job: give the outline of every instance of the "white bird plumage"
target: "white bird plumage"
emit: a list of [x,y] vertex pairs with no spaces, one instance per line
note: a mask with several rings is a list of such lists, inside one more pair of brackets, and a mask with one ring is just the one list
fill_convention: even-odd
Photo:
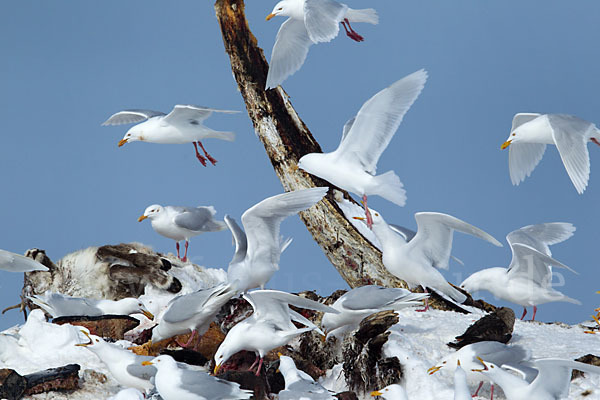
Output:
[[[325,312],[338,313],[335,309],[320,303],[285,292],[274,290],[256,290],[242,295],[250,304],[254,311],[252,315],[232,327],[214,355],[216,373],[225,362],[236,353],[243,350],[253,351],[258,355],[255,364],[260,360],[255,374],[259,375],[264,355],[269,351],[275,348],[286,344],[294,338],[305,332],[318,329],[313,323],[298,313],[290,309],[288,305]],[[292,320],[299,322],[307,327],[298,329],[293,323]]]
[[[151,222],[152,228],[161,235],[172,239],[176,241],[176,245],[177,255],[183,262],[187,262],[187,254],[190,238],[208,232],[215,232],[224,230],[227,227],[225,223],[214,219],[216,212],[213,206],[186,207],[180,206],[163,206],[155,204],[146,208],[143,215],[138,218],[139,223],[148,218]],[[179,241],[185,240],[185,252],[183,258],[180,257],[180,250]]]
[[380,175],[376,175],[377,162],[398,128],[405,114],[420,94],[427,79],[426,71],[420,70],[403,78],[379,92],[365,102],[355,117],[346,123],[341,143],[335,151],[328,153],[312,153],[305,155],[299,160],[298,167],[311,174],[326,180],[332,184],[362,197],[368,219],[367,195],[378,195],[400,206],[405,205],[406,195],[402,183],[393,170]]
[[0,270],[3,270],[13,272],[20,272],[43,271],[48,271],[47,267],[31,258],[27,257],[14,253],[4,250],[0,250]]
[[280,255],[290,241],[283,241],[279,236],[281,222],[287,217],[309,208],[323,198],[327,192],[328,187],[318,187],[279,194],[263,200],[244,212],[241,219],[245,232],[239,227],[233,218],[226,216],[225,221],[232,233],[236,246],[235,254],[229,265],[228,272],[228,281],[236,285],[238,290],[243,292],[256,287],[264,288],[264,286],[279,268]]
[[315,381],[312,377],[303,371],[297,368],[292,358],[279,354],[279,372],[283,375],[285,383],[284,389],[278,393],[278,400],[334,400],[337,398],[321,385]]
[[359,22],[378,24],[378,16],[374,9],[353,10],[346,5],[333,0],[283,0],[276,4],[272,11],[265,19],[269,20],[276,16],[285,16],[289,17],[281,26],[278,32],[275,44],[273,48],[266,83],[266,89],[274,88],[281,84],[285,79],[299,70],[307,57],[309,47],[313,44],[330,41],[338,35],[340,22],[344,27],[348,36],[356,41],[365,40],[351,28],[350,23]]
[[334,302],[331,307],[339,311],[339,314],[326,313],[323,317],[321,322],[321,326],[326,332],[327,338],[332,337],[342,338],[344,334],[357,328],[362,320],[372,314],[385,310],[399,310],[408,307],[422,304],[422,300],[428,297],[428,294],[420,293],[413,293],[408,290],[400,288],[385,288],[380,286],[370,285],[355,288],[347,292]]
[[[206,158],[214,165],[217,161],[209,155],[200,141],[207,138],[213,138],[231,141],[235,140],[235,133],[216,131],[203,125],[203,121],[214,112],[231,114],[239,111],[221,110],[195,105],[176,105],[168,115],[158,111],[140,109],[120,111],[114,114],[102,124],[103,126],[135,123],[139,123],[129,129],[123,138],[119,143],[119,147],[133,141],[140,141],[165,144],[174,144],[193,143],[198,160],[206,167]],[[205,156],[200,155],[197,145],[202,148]]]
[[461,283],[461,287],[471,293],[480,290],[486,290],[501,299],[523,306],[524,310],[521,320],[526,316],[526,306],[534,306],[533,320],[537,311],[537,305],[555,301],[563,301],[577,304],[581,304],[578,300],[572,299],[553,288],[551,284],[552,274],[552,266],[560,267],[575,273],[571,268],[552,258],[549,246],[564,241],[572,236],[575,228],[572,224],[556,222],[526,226],[509,233],[506,238],[512,252],[512,259],[508,268],[497,267],[484,269],[473,274]]
[[408,397],[404,388],[399,384],[392,384],[382,389],[375,391],[371,392],[371,397],[379,396],[387,400],[408,400]]
[[381,244],[383,264],[389,272],[408,283],[410,287],[421,286],[425,288],[429,287],[446,294],[456,301],[461,303],[466,299],[465,295],[450,285],[437,269],[447,269],[451,251],[454,231],[465,233],[479,238],[497,246],[503,246],[495,238],[480,229],[457,218],[446,214],[433,212],[422,212],[414,214],[418,227],[417,234],[408,242],[399,234],[386,223],[381,214],[376,212],[373,216],[373,224],[372,229]]
[[502,145],[502,149],[509,147],[509,169],[512,185],[517,185],[530,175],[543,156],[547,144],[552,144],[556,146],[566,170],[578,193],[582,194],[588,183],[590,171],[590,162],[587,144],[590,140],[600,146],[600,130],[592,123],[571,115],[556,114],[519,113],[514,116],[510,136]]

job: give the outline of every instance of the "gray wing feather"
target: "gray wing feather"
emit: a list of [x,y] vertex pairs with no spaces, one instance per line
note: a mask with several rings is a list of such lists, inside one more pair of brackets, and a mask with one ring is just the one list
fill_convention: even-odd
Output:
[[48,268],[36,261],[30,258],[14,253],[4,250],[0,250],[0,269],[12,272],[46,271],[48,271]]
[[165,114],[161,112],[157,111],[140,109],[131,109],[118,112],[114,114],[102,124],[102,126],[113,125],[117,125],[135,123],[141,122],[147,119],[157,116],[164,116]]
[[354,116],[345,123],[343,127],[342,138],[340,142],[340,143],[343,142],[351,128],[354,123],[356,116]]
[[[144,366],[139,363],[132,364],[128,364],[126,368],[127,372],[136,377],[141,379],[148,380],[155,376],[157,371],[155,367],[150,365],[148,366]],[[147,361],[151,360],[155,357],[148,357]]]
[[175,105],[173,110],[163,119],[172,125],[187,124],[191,121],[196,121],[199,125],[214,112],[227,113],[236,113],[239,111],[223,110],[215,109],[207,107],[192,105]]
[[576,271],[530,246],[518,243],[511,244],[513,252],[513,260],[510,265],[508,271],[511,277],[516,277],[520,276],[526,279],[531,280],[544,287],[549,287],[551,278],[551,270],[550,266],[554,266],[564,268],[576,274]]
[[217,296],[228,286],[225,284],[221,284],[214,287],[200,290],[189,294],[179,296],[170,301],[168,310],[164,313],[162,319],[168,323],[175,323],[186,320],[193,317],[212,297]]
[[408,242],[414,238],[417,233],[417,232],[414,231],[410,229],[397,225],[393,224],[389,224],[389,227],[394,231],[404,237],[405,241]]
[[587,142],[595,130],[595,126],[591,123],[572,116],[564,115],[549,115],[548,120],[552,129],[553,137],[560,154],[561,158],[569,176],[578,193],[582,194],[588,183],[590,171],[590,166],[589,153],[587,147]]
[[517,185],[527,177],[531,175],[532,172],[539,163],[543,156],[546,148],[546,144],[532,143],[514,143],[509,148],[509,172],[512,184]]
[[517,113],[513,118],[511,130],[511,132],[521,125],[522,125],[542,115],[538,113]]
[[304,7],[304,20],[308,34],[311,40],[316,43],[321,42],[329,42],[338,35],[339,29],[339,23],[343,18],[349,8],[345,5],[332,0],[305,0]]
[[196,208],[185,208],[179,215],[175,216],[174,221],[180,227],[194,231],[199,231],[210,232],[222,230],[226,228],[225,224],[219,221],[213,221],[214,209],[211,207],[198,207]]
[[545,223],[525,226],[509,233],[506,237],[507,241],[510,245],[517,243],[525,244],[530,246],[542,253],[551,256],[549,245],[553,245],[564,241],[572,236],[576,228],[570,223],[555,222],[553,223]]
[[342,296],[343,299],[342,306],[347,309],[353,310],[380,309],[390,306],[397,302],[401,301],[407,305],[419,304],[421,300],[427,298],[429,294],[417,293],[413,293],[408,290],[400,288],[386,288],[372,285],[368,285],[353,289]]
[[224,220],[231,232],[234,240],[236,248],[234,256],[230,263],[230,264],[239,262],[243,260],[246,256],[247,248],[247,238],[245,233],[240,227],[234,219],[228,215],[225,215]]

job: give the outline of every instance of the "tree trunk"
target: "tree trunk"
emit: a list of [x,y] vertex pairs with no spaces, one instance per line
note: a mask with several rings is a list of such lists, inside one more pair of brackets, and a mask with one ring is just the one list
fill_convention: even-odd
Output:
[[249,29],[245,16],[243,0],[217,0],[215,4],[216,15],[220,25],[226,51],[229,56],[232,70],[256,133],[263,144],[275,171],[286,191],[290,191],[319,186],[330,186],[331,189],[325,199],[307,211],[301,212],[300,216],[315,240],[342,277],[352,288],[370,284],[376,284],[389,287],[407,287],[406,283],[391,275],[384,267],[381,258],[381,252],[362,236],[346,218],[334,199],[336,193],[350,199],[347,193],[332,185],[297,168],[297,162],[304,154],[323,151],[294,109],[282,88],[265,90],[265,86],[268,66],[262,50],[258,47],[256,39]]

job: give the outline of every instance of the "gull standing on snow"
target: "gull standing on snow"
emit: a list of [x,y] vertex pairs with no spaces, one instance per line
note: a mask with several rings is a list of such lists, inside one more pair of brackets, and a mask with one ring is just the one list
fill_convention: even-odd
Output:
[[[229,132],[215,131],[203,125],[203,121],[214,112],[233,114],[239,111],[220,110],[194,105],[175,105],[172,111],[168,114],[157,111],[137,109],[120,111],[114,114],[101,125],[118,125],[142,122],[129,129],[123,138],[118,144],[119,148],[128,142],[137,141],[166,144],[174,144],[193,143],[196,151],[196,157],[205,167],[207,158],[214,166],[217,161],[207,153],[201,141],[207,138],[213,138],[231,141],[235,140],[235,133]],[[198,150],[198,144],[203,150],[205,157],[201,156]]]
[[405,191],[397,175],[392,171],[376,176],[376,167],[380,156],[388,145],[406,113],[423,89],[427,76],[426,71],[421,70],[405,77],[379,92],[363,104],[357,115],[345,124],[341,142],[337,149],[330,153],[312,153],[305,155],[299,160],[298,167],[313,175],[320,177],[341,188],[361,196],[365,209],[367,224],[371,228],[372,218],[367,206],[367,195],[378,195],[400,206],[404,206],[406,199]]
[[155,375],[157,371],[154,367],[140,365],[144,361],[150,360],[154,357],[137,355],[112,343],[108,343],[98,336],[89,334],[83,330],[81,331],[89,338],[89,343],[84,343],[76,344],[76,346],[81,346],[93,352],[105,365],[115,380],[121,385],[137,389],[143,392],[151,389],[155,386],[150,381]]
[[4,250],[0,250],[0,270],[3,270],[13,272],[20,272],[43,271],[48,271],[47,267],[31,258],[27,257],[14,253]]
[[278,393],[278,400],[302,400],[306,399],[313,400],[334,400],[337,398],[321,385],[315,381],[311,376],[297,368],[292,358],[279,354],[280,361],[278,370],[283,375],[285,383],[284,389]]
[[[427,291],[427,287],[440,291],[460,303],[466,301],[466,296],[450,285],[437,269],[448,269],[454,231],[465,233],[479,238],[500,247],[503,245],[490,235],[478,228],[450,215],[433,212],[421,212],[415,214],[418,230],[414,238],[407,242],[403,236],[389,226],[377,211],[373,216],[372,232],[377,236],[382,248],[382,260],[384,265],[389,272],[406,282],[411,288],[420,285]],[[424,311],[428,309],[428,303],[426,299],[426,305]],[[365,220],[361,216],[354,219]]]
[[590,162],[587,144],[590,140],[600,146],[600,131],[594,124],[574,116],[562,114],[551,114],[519,113],[514,116],[510,136],[502,145],[502,149],[509,147],[509,168],[512,185],[517,185],[530,175],[541,159],[548,144],[556,145],[565,168],[578,193],[582,194],[588,183],[590,171]]
[[350,22],[363,22],[373,24],[378,24],[378,16],[374,9],[353,10],[346,5],[332,0],[283,0],[276,4],[272,12],[266,17],[267,21],[276,16],[285,16],[290,17],[280,26],[272,53],[266,84],[266,89],[275,88],[291,75],[300,69],[306,58],[309,48],[313,43],[328,42],[337,36],[339,31],[339,23],[341,23],[349,37],[358,42],[365,40],[350,27]]
[[[522,347],[517,345],[507,345],[499,342],[491,341],[483,341],[466,346],[455,352],[453,352],[443,358],[434,366],[429,369],[428,373],[432,375],[441,370],[454,370],[459,362],[468,380],[480,380],[478,388],[473,396],[477,396],[484,382],[481,375],[472,371],[472,369],[477,368],[481,365],[479,359],[483,359],[501,365],[506,364],[516,366],[530,358],[529,352]],[[492,382],[491,393],[492,399],[494,390],[493,379],[485,379]]]
[[[317,329],[313,323],[298,313],[290,309],[288,305],[325,312],[338,313],[335,309],[320,303],[285,292],[274,290],[257,290],[242,295],[252,306],[254,313],[234,326],[227,334],[214,356],[215,364],[214,374],[216,374],[223,364],[232,356],[242,350],[252,351],[256,352],[256,360],[250,368],[251,370],[258,364],[256,375],[260,374],[264,356],[272,349],[286,344],[291,340],[303,333]],[[293,323],[292,320],[299,322],[307,327],[298,329]]]
[[408,307],[420,305],[422,300],[427,298],[429,295],[425,293],[413,293],[408,290],[400,288],[388,288],[372,285],[369,285],[355,288],[347,292],[332,304],[331,307],[339,311],[339,314],[326,313],[323,317],[321,322],[321,326],[328,338],[332,336],[340,339],[344,334],[357,328],[363,319],[375,313],[386,310],[399,310]]
[[[181,261],[186,262],[189,243],[190,238],[206,232],[215,232],[223,230],[227,227],[224,222],[218,221],[213,218],[217,211],[211,206],[188,207],[176,206],[163,206],[156,204],[147,207],[142,216],[138,217],[138,223],[148,218],[151,222],[152,228],[161,235],[172,239],[176,241],[177,256]],[[185,252],[183,258],[180,257],[180,250],[179,241],[185,240]]]
[[[600,374],[600,367],[580,362],[562,359],[549,358],[533,360],[527,364],[530,368],[538,371],[537,376],[533,380],[531,375],[523,371],[520,366],[514,367],[499,365],[479,359],[481,368],[482,363],[484,368],[472,369],[492,380],[502,388],[508,400],[558,400],[568,397],[572,373],[573,369],[585,372]],[[503,369],[505,367],[522,375],[522,377],[517,376]]]
[[152,331],[152,341],[155,342],[192,331],[188,342],[184,344],[179,344],[183,347],[188,347],[197,333],[201,337],[208,329],[214,317],[220,310],[223,305],[236,294],[235,287],[229,284],[221,284],[210,288],[202,289],[192,293],[175,297],[168,304],[164,312],[159,315],[157,319],[158,324]]
[[162,399],[167,400],[225,400],[250,399],[253,391],[241,389],[239,384],[214,377],[202,371],[181,368],[175,360],[169,355],[161,355],[149,361],[144,361],[141,365],[151,365],[157,368],[157,372],[155,378],[155,384],[158,392]]
[[141,301],[135,298],[130,297],[121,299],[116,301],[105,299],[95,299],[74,297],[58,293],[48,291],[41,295],[37,295],[27,296],[27,298],[54,318],[65,316],[87,316],[120,315],[142,314],[152,321],[154,317]]
[[264,288],[265,285],[279,268],[280,255],[290,242],[290,240],[282,241],[279,234],[281,222],[287,217],[309,208],[323,198],[328,191],[328,187],[318,187],[279,194],[268,198],[245,211],[241,219],[245,232],[239,227],[233,218],[225,215],[225,222],[231,231],[236,245],[236,250],[228,269],[228,281],[236,286],[238,291],[243,292],[256,287]]
[[524,306],[524,311],[521,318],[522,321],[527,313],[526,306],[533,306],[533,316],[531,320],[535,320],[537,305],[555,301],[562,301],[577,304],[582,304],[577,300],[573,299],[552,288],[552,266],[564,268],[574,273],[577,273],[567,266],[552,258],[549,246],[564,241],[572,236],[575,228],[571,223],[545,223],[526,226],[509,233],[506,238],[512,252],[512,259],[508,268],[499,267],[484,269],[473,274],[460,284],[461,288],[471,293],[480,290],[486,290],[501,299]]

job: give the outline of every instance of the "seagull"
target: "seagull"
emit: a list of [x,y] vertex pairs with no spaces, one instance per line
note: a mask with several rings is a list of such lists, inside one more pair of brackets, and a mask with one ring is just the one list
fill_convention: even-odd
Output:
[[[532,369],[538,370],[535,378],[522,370],[520,366],[514,367],[498,364],[479,359],[481,368],[472,370],[480,373],[500,386],[508,400],[557,400],[565,398],[569,395],[569,388],[573,369],[585,372],[600,374],[600,367],[575,361],[553,358],[531,360],[527,365]],[[521,378],[505,370],[504,367],[520,374]]]
[[469,390],[467,382],[467,376],[465,372],[461,366],[460,360],[457,360],[457,365],[454,374],[454,400],[473,400]]
[[[257,290],[243,294],[244,299],[248,300],[254,311],[252,315],[232,327],[214,355],[215,365],[214,374],[216,374],[223,364],[232,356],[241,350],[254,351],[257,355],[256,359],[250,370],[258,363],[256,375],[260,374],[264,356],[271,350],[284,345],[294,338],[305,332],[315,330],[319,331],[317,327],[310,321],[297,312],[290,309],[288,305],[325,312],[338,313],[335,309],[320,303],[285,292],[274,290]],[[305,328],[298,328],[293,324],[292,319],[306,326]]]
[[[453,352],[443,358],[434,366],[429,368],[428,372],[431,376],[440,370],[449,370],[455,367],[459,361],[460,365],[466,369],[463,371],[468,379],[476,379],[480,381],[479,385],[473,397],[477,396],[484,382],[479,374],[473,373],[472,369],[480,366],[480,359],[502,365],[504,364],[517,365],[530,358],[529,352],[522,347],[517,345],[507,345],[499,342],[491,341],[483,341],[466,346],[455,352]],[[493,399],[494,386],[493,385],[494,379],[487,379],[492,382],[491,393],[491,398]]]
[[581,304],[578,300],[572,299],[553,288],[551,284],[552,274],[552,266],[564,268],[574,273],[577,273],[567,266],[552,258],[549,246],[558,243],[562,242],[572,236],[575,228],[572,224],[556,222],[526,226],[509,233],[506,239],[512,251],[512,259],[508,268],[499,267],[484,269],[473,274],[460,284],[461,288],[471,293],[480,290],[487,290],[497,297],[523,306],[524,310],[521,319],[522,321],[527,313],[526,306],[533,306],[533,316],[531,320],[535,320],[537,305],[555,301],[562,301],[577,304]]
[[137,389],[143,392],[147,391],[155,387],[151,382],[157,371],[153,366],[142,366],[141,362],[153,359],[153,357],[137,355],[114,344],[108,343],[98,336],[89,334],[86,330],[80,330],[90,339],[88,343],[75,344],[81,346],[93,352],[105,365],[111,374],[120,385]]
[[357,328],[362,320],[372,314],[385,310],[399,310],[411,306],[420,305],[422,300],[427,298],[430,295],[422,293],[413,293],[408,290],[400,288],[386,288],[374,285],[367,285],[352,289],[343,295],[330,306],[339,311],[339,314],[326,313],[322,318],[321,325],[328,338],[333,337],[341,338],[344,334]]
[[91,316],[114,315],[121,315],[142,314],[152,321],[154,317],[145,306],[142,301],[131,297],[121,299],[116,301],[105,299],[95,299],[75,297],[53,292],[47,291],[42,295],[37,295],[27,296],[27,298],[54,318],[66,316]]
[[214,317],[220,310],[223,305],[233,297],[236,293],[235,287],[227,283],[223,283],[211,288],[202,289],[192,293],[175,297],[168,304],[164,312],[160,314],[157,319],[158,324],[152,331],[152,341],[155,343],[161,340],[192,331],[188,342],[184,344],[179,344],[183,347],[188,347],[197,333],[201,337],[208,329]]
[[205,372],[182,368],[170,355],[161,355],[149,361],[142,362],[142,365],[151,365],[157,368],[157,372],[155,378],[155,384],[158,392],[162,399],[167,400],[223,400],[250,399],[253,393],[252,391],[241,389],[239,384],[214,377]]
[[27,257],[14,253],[4,250],[0,250],[0,270],[3,270],[13,272],[20,272],[43,271],[48,271],[47,267],[31,258]]
[[[163,206],[155,204],[146,208],[142,216],[138,217],[138,223],[148,218],[151,222],[153,229],[161,235],[172,239],[176,241],[177,256],[182,262],[187,262],[187,254],[189,243],[189,239],[194,236],[207,232],[214,232],[226,229],[225,223],[214,219],[216,212],[213,206],[186,207],[178,206]],[[185,240],[185,250],[183,258],[180,257],[180,250],[179,241]]]
[[[466,300],[466,296],[450,285],[437,269],[448,269],[454,230],[462,232],[479,238],[500,247],[503,245],[490,235],[478,228],[450,215],[436,212],[420,212],[415,214],[418,228],[417,234],[408,243],[403,235],[399,234],[386,223],[380,213],[374,212],[373,217],[372,231],[377,237],[382,247],[382,260],[384,265],[389,272],[406,282],[410,288],[421,285],[426,292],[428,287],[442,292],[461,304]],[[426,299],[425,309],[417,311],[424,311],[428,310],[428,303]],[[365,220],[362,216],[354,219]]]
[[266,84],[266,89],[275,88],[291,75],[300,69],[306,58],[310,45],[318,43],[331,41],[339,34],[339,22],[343,26],[348,37],[358,42],[364,41],[364,38],[355,32],[350,25],[350,22],[363,22],[376,25],[378,21],[378,15],[374,9],[353,10],[346,5],[332,0],[283,0],[276,4],[272,12],[266,17],[267,21],[276,16],[285,16],[289,17],[280,27],[272,53]]
[[278,371],[283,375],[285,383],[284,389],[278,393],[278,400],[301,400],[305,399],[316,400],[335,400],[336,398],[330,392],[317,382],[309,375],[303,371],[297,368],[292,358],[278,353],[280,361]]
[[371,397],[380,396],[387,400],[408,400],[408,397],[404,388],[399,384],[392,384],[382,389],[375,391],[371,392]]
[[[101,125],[103,126],[139,123],[128,130],[122,140],[118,143],[119,147],[129,142],[138,141],[167,144],[173,144],[194,143],[197,158],[205,167],[207,158],[214,166],[217,161],[206,152],[201,140],[208,138],[213,138],[231,141],[235,140],[235,133],[229,132],[215,131],[203,125],[203,121],[214,112],[218,112],[227,114],[238,113],[238,111],[222,110],[193,105],[175,105],[172,111],[168,114],[157,111],[138,109],[126,110],[115,113]],[[198,145],[203,150],[205,157],[199,154]]]
[[405,77],[379,92],[363,104],[357,115],[348,121],[344,126],[341,143],[336,150],[330,153],[311,153],[303,156],[298,163],[298,167],[343,189],[362,196],[368,227],[372,226],[372,218],[367,206],[367,196],[372,194],[380,196],[400,206],[405,205],[406,197],[403,185],[393,170],[376,176],[376,167],[380,156],[388,145],[406,113],[423,89],[427,76],[426,70],[421,70]]
[[283,241],[279,235],[280,224],[287,217],[309,208],[323,198],[328,191],[328,187],[317,187],[280,194],[267,198],[245,211],[241,219],[245,232],[238,226],[234,219],[229,216],[225,216],[225,222],[231,231],[236,245],[236,250],[228,269],[228,281],[236,284],[238,291],[243,292],[256,287],[264,288],[265,285],[279,268],[279,260],[281,254],[289,244],[291,240]]
[[571,115],[556,114],[519,113],[514,116],[510,136],[501,146],[501,150],[509,147],[509,168],[512,185],[517,185],[530,175],[541,159],[548,144],[556,145],[565,168],[578,193],[582,194],[587,187],[590,171],[590,163],[587,145],[589,140],[600,146],[600,130],[592,123]]

